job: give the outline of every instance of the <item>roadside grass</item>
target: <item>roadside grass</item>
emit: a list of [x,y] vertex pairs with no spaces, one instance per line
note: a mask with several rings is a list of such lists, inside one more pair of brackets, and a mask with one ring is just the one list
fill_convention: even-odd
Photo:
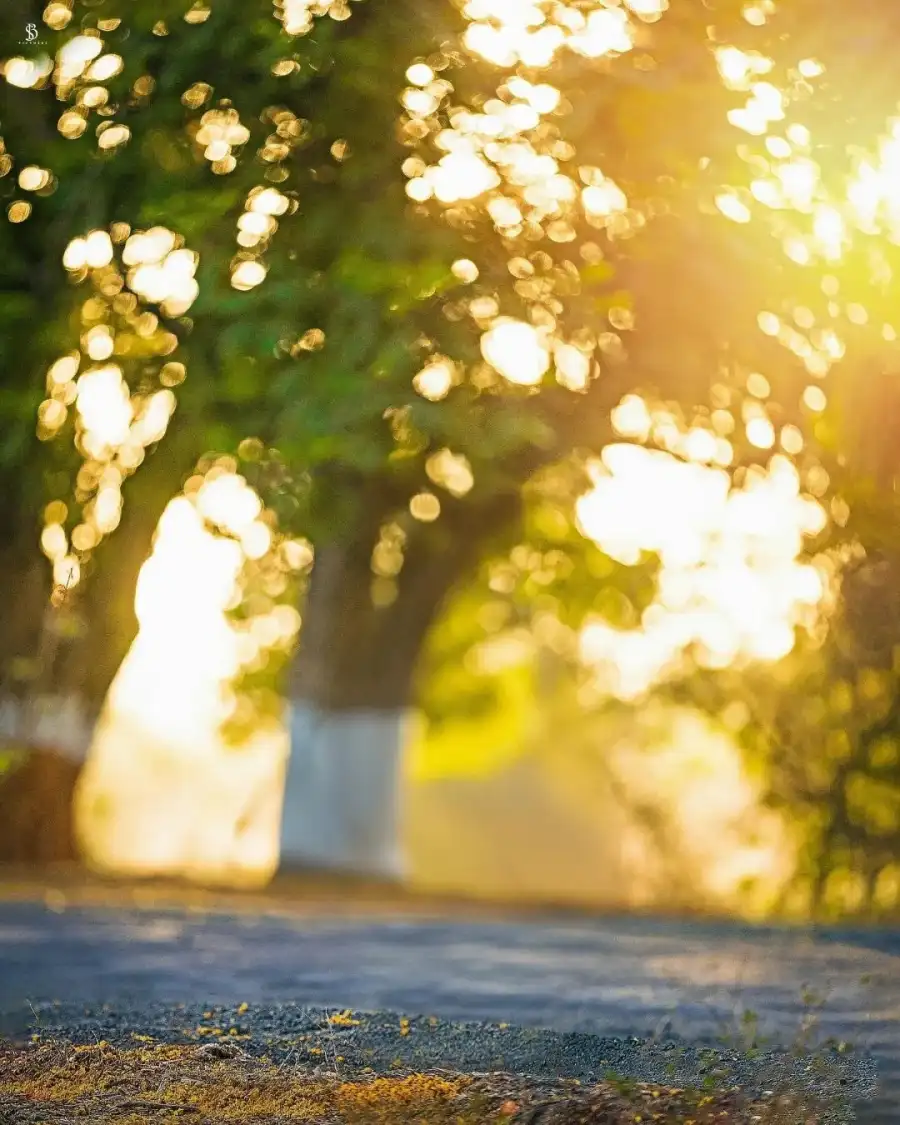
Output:
[[[716,1065],[722,1048],[753,1058],[775,1045],[761,1033],[757,1013],[737,1010],[709,1053],[706,1076],[694,1087],[636,1081],[610,1072],[594,1084],[505,1073],[458,1073],[448,1058],[446,1069],[415,1071],[403,1067],[398,1058],[388,1074],[346,1069],[334,1031],[355,1024],[352,1012],[323,1013],[324,1028],[317,1065],[248,1055],[228,1028],[203,1028],[205,1041],[172,1045],[132,1032],[133,1046],[114,1045],[102,1040],[90,1045],[74,1045],[33,1034],[31,1044],[0,1043],[0,1122],[27,1125],[145,1125],[185,1119],[193,1125],[287,1125],[298,1121],[313,1125],[569,1125],[815,1125],[832,1120],[835,1106],[806,1089],[774,1088],[757,1097],[727,1083]],[[803,993],[805,1013],[790,1051],[825,1076],[836,1063],[835,1045],[814,1043],[824,997],[809,989]],[[674,1076],[682,1049],[676,1045],[669,1065]],[[837,1056],[853,1048],[837,1044]]]
[[[701,1052],[706,1073],[700,1084],[704,1090],[716,1090],[723,1077],[720,1064],[722,1050],[736,1052],[751,1060],[762,1058],[766,1053],[776,1050],[786,1051],[791,1058],[802,1061],[807,1072],[817,1086],[839,1089],[845,1085],[845,1058],[857,1053],[858,1047],[850,1042],[821,1036],[822,1013],[829,998],[828,992],[804,984],[800,993],[802,1012],[797,1028],[789,1042],[764,1031],[759,1013],[736,1003],[728,1019],[720,1023],[713,1045]],[[797,1091],[794,1082],[788,1080],[776,1084],[769,1092],[765,1111],[751,1119],[761,1125],[807,1125],[831,1117],[835,1109],[834,1098]],[[666,1069],[669,1076],[675,1072],[686,1048],[676,1044]],[[861,986],[872,984],[868,976],[860,979]]]
[[796,1102],[744,1099],[737,1090],[695,1090],[613,1080],[586,1087],[572,1081],[545,1082],[509,1074],[403,1073],[342,1078],[333,1071],[303,1072],[275,1065],[268,1058],[252,1059],[228,1044],[190,1045],[144,1045],[134,1049],[117,1049],[103,1042],[87,1046],[53,1043],[17,1048],[0,1046],[0,1119],[23,1125],[108,1125],[130,1125],[186,1119],[195,1124],[301,1122],[317,1125],[393,1125],[409,1121],[428,1125],[572,1125],[582,1122],[622,1125],[644,1122],[660,1125],[742,1125],[761,1122],[817,1122],[817,1117],[796,1117]]

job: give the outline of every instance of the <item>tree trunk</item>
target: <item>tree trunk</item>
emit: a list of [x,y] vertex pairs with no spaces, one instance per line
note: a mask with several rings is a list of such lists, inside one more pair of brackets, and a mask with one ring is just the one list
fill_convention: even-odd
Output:
[[318,548],[305,606],[300,650],[289,675],[290,756],[286,773],[280,842],[280,867],[317,867],[397,879],[407,872],[402,843],[402,805],[404,752],[415,726],[415,671],[424,641],[448,593],[480,559],[486,540],[508,526],[520,511],[518,496],[502,495],[475,505],[446,505],[438,524],[417,527],[408,544],[394,599],[388,606],[373,603],[371,556],[382,520],[370,517],[348,542],[326,544]]
[[[180,447],[150,456],[128,489],[122,525],[102,544],[81,589],[51,605],[51,568],[39,551],[40,510],[32,495],[15,506],[9,500],[0,514],[3,547],[0,551],[0,579],[8,593],[0,610],[0,750],[25,751],[28,761],[7,780],[0,803],[7,810],[19,805],[17,816],[5,815],[0,841],[0,858],[75,858],[60,841],[71,837],[72,796],[93,739],[96,724],[107,690],[138,629],[133,606],[138,572],[149,552],[159,515],[190,464]],[[55,786],[59,790],[51,801],[46,796]]]

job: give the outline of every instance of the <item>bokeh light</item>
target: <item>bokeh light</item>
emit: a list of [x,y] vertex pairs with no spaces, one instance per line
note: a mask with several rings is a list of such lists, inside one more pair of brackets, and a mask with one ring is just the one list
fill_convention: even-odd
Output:
[[643,613],[641,629],[621,632],[599,621],[588,623],[582,637],[583,658],[597,665],[605,689],[623,698],[636,698],[667,676],[683,671],[686,655],[709,667],[724,667],[739,659],[776,660],[792,651],[795,626],[813,624],[813,612],[824,594],[824,581],[814,565],[799,561],[805,538],[819,533],[827,520],[819,503],[801,494],[798,472],[786,457],[773,457],[768,472],[752,475],[742,489],[732,488],[728,473],[719,468],[675,460],[670,454],[628,445],[610,445],[592,471],[596,484],[578,503],[578,519],[583,532],[598,543],[609,556],[629,566],[639,562],[645,551],[659,556],[661,562],[656,599]]

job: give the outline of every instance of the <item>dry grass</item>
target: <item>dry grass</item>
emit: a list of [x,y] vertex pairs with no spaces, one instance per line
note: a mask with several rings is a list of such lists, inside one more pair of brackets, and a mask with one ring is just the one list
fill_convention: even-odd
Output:
[[387,1125],[416,1122],[422,1125],[717,1125],[815,1125],[819,1118],[803,1113],[786,1099],[751,1101],[736,1091],[681,1090],[657,1085],[614,1081],[584,1087],[573,1081],[550,1082],[509,1074],[469,1075],[452,1072],[397,1073],[385,1078],[369,1072],[349,1078],[322,1068],[304,1070],[246,1056],[236,1043],[221,1040],[200,1045],[166,1045],[137,1037],[134,1048],[118,1049],[102,1041],[93,1047],[39,1041],[26,1047],[0,1043],[0,1122],[11,1125],[147,1125],[185,1119],[193,1125],[286,1125],[296,1122],[324,1125]]

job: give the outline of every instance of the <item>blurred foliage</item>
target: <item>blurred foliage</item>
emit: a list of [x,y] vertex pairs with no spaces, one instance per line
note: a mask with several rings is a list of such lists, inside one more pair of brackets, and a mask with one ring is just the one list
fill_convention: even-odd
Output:
[[[405,66],[445,45],[440,74],[455,82],[457,100],[483,106],[495,91],[497,72],[450,49],[462,22],[449,3],[379,5],[354,2],[347,20],[317,19],[311,34],[289,38],[268,5],[218,1],[203,20],[185,22],[181,5],[136,4],[102,39],[107,52],[121,52],[122,71],[107,81],[103,117],[129,123],[133,140],[107,151],[92,151],[93,129],[72,140],[55,130],[53,87],[21,92],[4,128],[14,160],[52,170],[55,190],[38,194],[27,222],[3,225],[5,238],[37,239],[43,260],[57,252],[46,232],[61,228],[68,237],[114,219],[137,229],[164,222],[200,257],[200,294],[188,318],[159,318],[175,334],[190,377],[179,390],[179,410],[190,413],[198,451],[231,446],[250,434],[277,448],[291,467],[337,464],[367,474],[386,471],[404,493],[423,484],[426,454],[446,444],[470,459],[479,488],[517,487],[534,464],[551,463],[573,446],[596,449],[610,438],[609,409],[636,385],[702,415],[711,382],[734,380],[732,410],[739,406],[745,372],[765,363],[779,410],[792,412],[803,367],[756,330],[755,315],[773,292],[798,302],[819,277],[775,258],[762,239],[741,239],[704,200],[715,184],[742,168],[725,114],[741,97],[723,87],[707,44],[710,36],[784,54],[785,19],[799,47],[819,43],[828,18],[799,3],[769,31],[744,24],[740,4],[720,4],[713,30],[706,7],[687,5],[654,27],[651,51],[598,60],[566,55],[551,70],[567,112],[533,138],[540,152],[568,145],[582,167],[600,166],[628,197],[634,227],[615,237],[573,215],[565,241],[497,231],[478,198],[448,207],[411,206],[397,168],[410,148],[428,154],[432,133],[415,145],[398,130],[397,90]],[[482,389],[467,379],[438,404],[423,401],[411,384],[422,357],[440,350],[459,363],[478,361],[480,330],[454,308],[480,295],[498,298],[504,314],[552,307],[560,335],[597,334],[597,311],[631,305],[639,310],[637,334],[606,332],[603,371],[583,396],[547,386],[544,394],[497,384]],[[249,292],[235,293],[229,282],[236,249],[231,232],[249,191],[263,182],[280,184],[299,207],[266,246],[267,281]],[[230,173],[215,176],[191,139],[189,127],[217,103],[236,106],[250,135]],[[77,18],[55,42],[119,16],[114,4],[76,5]],[[469,288],[452,275],[450,265],[466,246],[478,249],[480,280]],[[259,161],[279,106],[286,111],[287,154]],[[21,264],[23,301],[34,287],[30,248],[23,242],[10,260]],[[525,286],[508,271],[515,251],[526,251],[537,281]],[[324,332],[324,347],[298,351],[294,343],[311,327]],[[153,377],[145,362],[123,361],[128,381]],[[385,411],[408,419],[402,435],[386,424]],[[359,481],[347,473],[337,491],[359,495]],[[722,287],[722,269],[741,263],[741,273]],[[80,81],[67,95],[76,101],[88,83]],[[334,481],[322,477],[316,487],[333,491]],[[332,534],[335,511],[329,502],[327,528]]]
[[[2,88],[0,205],[0,474],[4,541],[23,546],[6,568],[18,576],[36,535],[35,512],[49,500],[64,500],[67,536],[89,518],[98,483],[78,483],[84,467],[116,459],[89,450],[74,408],[39,442],[34,429],[48,364],[68,353],[91,369],[90,331],[107,328],[129,401],[141,405],[170,389],[178,408],[167,433],[142,446],[115,545],[75,551],[96,590],[124,564],[134,576],[165,501],[225,453],[261,493],[281,531],[340,549],[341,585],[317,683],[363,685],[348,703],[401,702],[426,635],[417,692],[434,724],[459,711],[480,722],[520,690],[519,674],[490,641],[537,638],[560,682],[578,676],[577,631],[590,613],[629,629],[652,598],[657,560],[616,564],[578,530],[573,514],[588,459],[619,436],[609,418],[624,394],[639,392],[683,428],[699,428],[724,440],[734,483],[778,453],[795,461],[804,488],[830,506],[832,520],[807,550],[897,550],[897,465],[892,425],[900,403],[894,302],[898,239],[861,239],[813,267],[780,252],[808,219],[802,208],[774,207],[747,225],[727,222],[715,201],[724,193],[741,205],[776,164],[763,134],[736,134],[727,116],[747,102],[747,91],[722,82],[714,48],[727,44],[772,58],[769,75],[813,134],[822,185],[835,187],[895,106],[885,67],[859,48],[885,51],[896,17],[870,1],[854,6],[851,28],[835,0],[794,0],[751,20],[740,0],[673,4],[658,22],[636,20],[634,50],[560,55],[550,69],[493,65],[460,45],[467,20],[448,0],[353,0],[316,6],[301,32],[285,30],[288,9],[262,0],[218,0],[189,9],[183,0],[73,0],[70,18],[41,32],[53,53],[86,36],[117,61],[98,79],[87,68]],[[717,714],[724,698],[748,699],[741,740],[772,777],[773,796],[809,809],[809,864],[882,872],[897,853],[886,796],[867,796],[845,761],[869,761],[861,776],[886,790],[892,774],[879,725],[893,715],[885,653],[850,672],[843,635],[860,642],[877,610],[840,620],[832,638],[799,638],[797,650],[777,668],[696,674],[678,688]],[[519,103],[509,78],[554,85],[559,106],[519,129],[520,160],[542,160],[574,186],[554,210],[510,162],[495,191],[418,201],[403,182],[442,159],[441,139],[466,117]],[[538,383],[504,376],[483,359],[483,338],[499,312],[574,345],[588,374],[578,385],[550,364]],[[138,284],[124,257],[133,236],[159,226],[196,259],[197,294],[173,306]],[[793,702],[850,682],[854,735],[844,714],[825,753],[818,721]],[[282,654],[246,677],[247,721],[276,707],[288,655]],[[400,106],[407,67],[426,62],[440,88],[428,113]],[[88,592],[93,647],[122,653],[100,608],[131,600],[131,576],[114,599]],[[244,576],[248,601],[291,602],[302,597],[306,576],[265,589],[262,560]],[[261,188],[274,191],[279,206],[257,242],[240,238]],[[109,256],[60,264],[74,240],[109,230]],[[797,341],[801,325],[838,326],[846,344],[816,370],[827,342]],[[448,362],[455,374],[441,394],[423,394],[415,380],[429,364]],[[614,183],[627,205],[591,213],[583,191]],[[472,479],[456,491],[433,468],[446,450]],[[772,442],[750,442],[747,421],[757,409],[772,423]],[[25,192],[16,177],[27,166],[50,173],[42,188]],[[828,377],[823,409],[804,406],[805,388]],[[821,59],[825,76],[816,84],[796,69],[799,58]],[[418,518],[415,500],[439,497],[439,519]],[[823,814],[824,791],[858,803]],[[522,221],[500,222],[485,198],[518,212]],[[766,372],[767,395],[747,390],[751,373]],[[760,313],[779,318],[775,333],[760,332]],[[803,432],[799,448],[784,436],[791,425]],[[453,266],[473,258],[476,276]]]
[[779,908],[791,913],[829,918],[861,913],[876,917],[894,915],[900,891],[900,565],[897,554],[859,550],[848,554],[837,605],[826,632],[814,637],[802,633],[793,652],[772,668],[746,667],[714,672],[697,671],[661,689],[664,698],[696,706],[717,717],[742,748],[753,774],[761,780],[768,805],[785,813],[797,840],[800,861],[794,878],[784,894]]
[[18,750],[4,747],[0,752],[0,781],[23,763],[27,751]]
[[577,684],[590,678],[578,651],[579,630],[591,615],[600,616],[617,629],[637,628],[643,609],[653,597],[658,559],[651,556],[631,567],[615,562],[577,528],[573,515],[575,501],[587,484],[578,465],[570,461],[541,472],[526,485],[523,518],[503,542],[496,543],[475,574],[456,592],[428,642],[418,672],[418,699],[428,720],[436,730],[463,717],[487,720],[505,708],[511,685],[525,678],[531,698],[550,699],[564,681]]

